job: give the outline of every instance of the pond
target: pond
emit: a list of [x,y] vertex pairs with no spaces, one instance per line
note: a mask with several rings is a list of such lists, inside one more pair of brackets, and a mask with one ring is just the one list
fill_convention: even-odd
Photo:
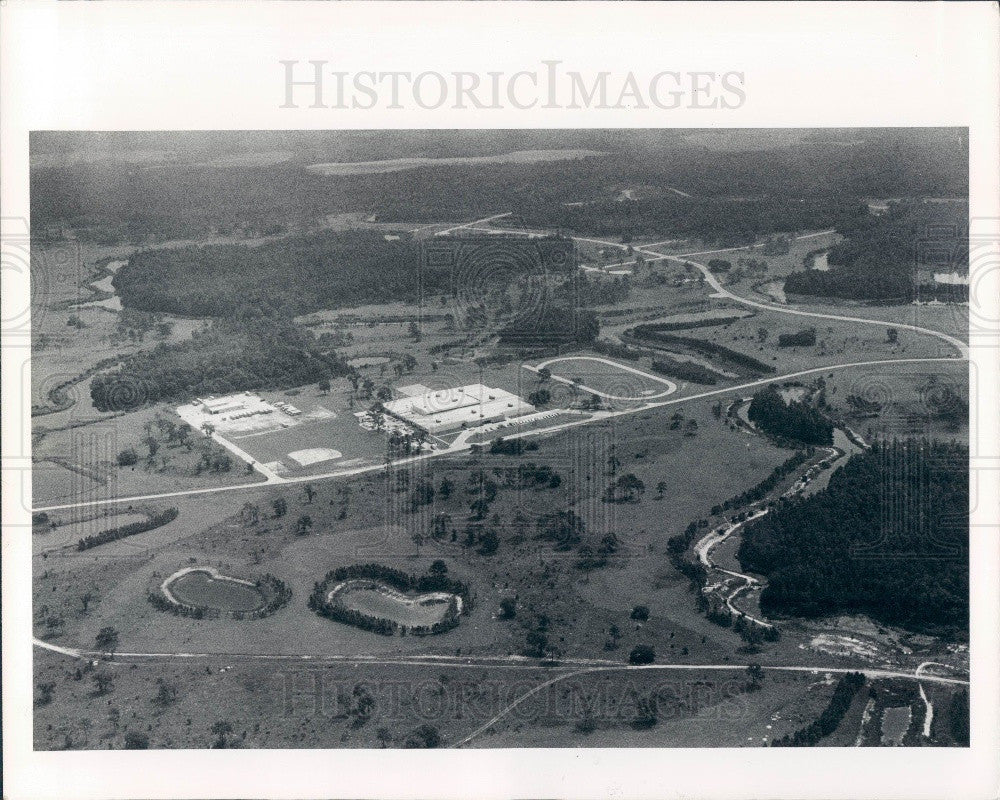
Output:
[[406,626],[429,626],[441,621],[445,618],[452,600],[456,601],[457,609],[461,610],[461,601],[456,595],[445,592],[434,592],[416,595],[404,594],[376,581],[359,580],[342,583],[328,593],[328,600],[346,608],[377,619],[387,619]]
[[198,608],[209,608],[227,612],[248,612],[262,607],[265,602],[264,594],[251,582],[227,577],[216,572],[205,569],[193,569],[184,573],[169,581],[164,588],[180,603]]
[[787,298],[784,291],[784,278],[766,283],[758,287],[758,291],[770,297],[774,300],[783,304],[787,303]]
[[882,720],[882,744],[900,745],[911,724],[911,710],[909,706],[902,706],[898,707],[889,707],[884,710]]

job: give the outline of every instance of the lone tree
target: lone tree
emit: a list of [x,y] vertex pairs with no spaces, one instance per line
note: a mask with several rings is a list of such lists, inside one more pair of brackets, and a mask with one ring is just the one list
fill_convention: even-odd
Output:
[[746,671],[750,682],[747,688],[752,691],[760,690],[764,677],[763,670],[760,664],[752,663],[747,666]]
[[109,657],[113,655],[119,640],[119,632],[113,627],[107,626],[100,629],[95,638],[95,642],[98,650]]
[[287,503],[283,498],[279,497],[272,501],[272,506],[274,517],[277,518],[284,516],[287,511]]
[[897,343],[898,339],[898,330],[891,327],[887,329],[887,342],[891,344]]
[[112,676],[106,672],[95,672],[93,678],[96,689],[96,695],[101,696],[108,694],[111,690],[113,681],[112,680]]
[[225,749],[228,745],[227,736],[233,732],[233,727],[228,721],[218,721],[211,726],[211,733],[217,737],[212,747],[216,749]]
[[312,528],[313,522],[309,515],[301,515],[296,522],[296,533],[300,536],[304,536],[308,534]]
[[638,665],[651,664],[655,659],[655,649],[650,645],[638,645],[630,652],[628,660],[631,665]]

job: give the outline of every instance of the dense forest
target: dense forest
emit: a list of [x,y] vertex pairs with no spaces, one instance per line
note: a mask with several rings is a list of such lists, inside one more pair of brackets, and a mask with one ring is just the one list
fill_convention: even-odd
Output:
[[188,400],[192,395],[223,394],[241,391],[288,388],[347,374],[349,367],[333,352],[321,350],[310,331],[297,327],[288,317],[272,315],[244,315],[216,320],[204,331],[196,332],[192,339],[174,344],[161,343],[151,350],[138,352],[126,358],[115,370],[95,376],[91,383],[91,399],[99,411],[127,411],[162,400]]
[[838,227],[868,213],[865,205],[850,199],[825,199],[808,200],[768,197],[748,199],[706,198],[685,198],[674,194],[640,200],[609,200],[574,206],[526,203],[519,208],[520,216],[528,226],[551,227],[592,235],[621,238],[625,242],[634,237],[659,235],[665,231],[674,236],[697,238],[706,243],[727,247],[751,243],[762,237],[781,232]]
[[922,286],[918,271],[968,272],[968,203],[949,203],[892,203],[884,216],[860,216],[837,225],[837,229],[846,239],[829,250],[828,256],[829,270],[823,271],[812,269],[793,273],[785,279],[784,292],[847,299],[902,303],[918,298],[931,299],[928,294],[954,300],[968,299],[966,287],[944,286],[934,289]]
[[804,402],[794,401],[787,403],[772,385],[755,393],[749,407],[748,417],[756,426],[769,435],[782,439],[816,445],[827,445],[832,444],[833,425],[816,409]]
[[500,332],[500,344],[523,351],[546,350],[568,345],[579,346],[587,346],[593,343],[599,333],[599,322],[596,314],[589,310],[553,304],[542,308],[534,319],[520,319],[504,327]]
[[148,250],[136,253],[114,277],[113,283],[126,307],[189,316],[223,316],[245,305],[268,306],[302,313],[320,308],[338,307],[396,300],[417,300],[421,290],[438,294],[449,289],[451,274],[448,268],[425,269],[421,276],[419,244],[407,237],[387,242],[382,233],[365,231],[329,232],[282,238],[254,247],[243,245],[219,245]]
[[[835,131],[783,132],[767,141],[717,147],[716,143],[738,134],[725,131],[602,130],[558,131],[438,131],[88,133],[39,132],[31,136],[32,229],[38,236],[58,236],[60,229],[73,229],[81,240],[137,244],[215,234],[255,236],[308,229],[332,213],[377,213],[382,219],[410,222],[477,219],[508,210],[526,219],[571,227],[594,225],[608,235],[642,231],[660,214],[680,231],[720,239],[738,239],[772,228],[776,213],[791,213],[792,227],[809,227],[851,205],[841,198],[936,196],[962,197],[968,192],[968,146],[964,132],[955,129],[853,130],[847,143]],[[535,149],[578,148],[603,154],[566,162],[452,164],[393,172],[326,176],[305,169],[314,162],[499,154]],[[638,206],[612,205],[623,187],[643,187]],[[775,197],[821,200],[797,211]],[[696,198],[708,198],[729,204],[699,208]],[[563,216],[559,208],[568,203],[582,203]],[[708,211],[717,220],[706,223],[696,220]],[[690,204],[674,188],[691,196]]]
[[865,612],[881,620],[919,630],[947,628],[960,633],[967,631],[969,602],[969,496],[968,447],[961,444],[908,440],[874,444],[871,450],[853,457],[832,475],[827,488],[799,501],[783,501],[774,511],[746,526],[738,556],[744,568],[766,575],[769,581],[760,598],[764,612],[808,615]]

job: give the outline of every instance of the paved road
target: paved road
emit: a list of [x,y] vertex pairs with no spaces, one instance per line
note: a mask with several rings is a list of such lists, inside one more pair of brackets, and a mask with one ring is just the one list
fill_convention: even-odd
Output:
[[[634,252],[653,258],[677,261],[683,263],[690,263],[701,271],[706,281],[719,297],[760,309],[799,316],[849,322],[908,330],[938,338],[946,342],[957,350],[961,358],[967,359],[969,355],[968,345],[955,337],[937,330],[918,326],[874,319],[809,311],[755,301],[725,289],[705,264],[691,260],[695,256],[752,250],[753,246],[726,248],[677,254],[663,253],[650,249],[667,242],[662,242],[649,245],[632,246]],[[627,249],[629,245],[587,237],[572,237],[576,240],[619,249]],[[795,237],[799,240],[830,234],[835,231],[828,230]],[[503,231],[511,234],[518,231]]]
[[[954,357],[928,357],[851,362],[822,366],[780,375],[772,375],[755,381],[671,399],[647,402],[640,406],[613,411],[596,411],[580,419],[567,421],[549,427],[508,434],[503,438],[520,438],[554,433],[593,422],[639,413],[666,406],[735,392],[786,380],[851,368],[917,363],[956,362]],[[386,464],[375,464],[338,471],[313,475],[285,478],[280,481],[266,481],[253,483],[108,498],[33,508],[33,512],[47,512],[141,501],[159,500],[203,494],[212,494],[237,491],[252,491],[273,486],[317,482],[329,479],[350,477],[386,470]],[[419,460],[450,455],[472,449],[468,440],[478,429],[470,429],[448,447],[392,461],[392,467],[405,465]]]
[[[397,665],[417,665],[447,668],[505,668],[529,670],[569,668],[590,671],[622,670],[735,671],[745,670],[748,664],[661,664],[635,665],[604,659],[561,658],[551,666],[523,656],[485,656],[407,655],[392,656],[369,654],[339,655],[317,654],[282,654],[213,652],[116,652],[109,656],[103,652],[53,644],[34,637],[32,646],[69,657],[90,660],[102,660],[112,664],[127,664],[179,659],[196,660],[210,659],[254,661],[289,661],[300,663],[392,666]],[[871,676],[909,679],[949,685],[968,685],[969,681],[964,678],[922,674],[885,667],[875,668],[814,665],[765,665],[761,667],[766,670],[817,673],[842,673],[862,671]]]
[[[853,322],[861,324],[894,327],[936,337],[956,348],[960,358],[968,359],[969,347],[956,338],[937,330],[886,321],[800,310],[754,301],[727,291],[705,264],[690,260],[692,256],[751,249],[746,247],[681,254],[665,254],[649,249],[656,244],[633,248],[647,256],[690,263],[700,270],[717,295],[751,307],[798,316]],[[740,385],[670,400],[647,403],[640,407],[612,412],[597,412],[586,419],[570,421],[546,428],[514,434],[511,438],[547,434],[611,417],[637,413],[662,406],[760,386],[777,381],[853,367],[935,362],[956,360],[948,357],[929,357],[855,362],[820,367],[779,376],[774,376]],[[35,508],[34,511],[56,511],[84,507],[203,494],[250,490],[280,483],[294,484],[351,476],[383,470],[386,466],[381,464],[297,478],[280,478],[269,476],[267,482],[250,485],[215,487],[88,501]],[[396,461],[394,465],[402,465],[416,460],[460,452],[472,446],[460,439],[447,448]],[[507,212],[447,229],[443,234],[464,228],[478,228],[482,223],[510,216]],[[578,240],[626,250],[628,245],[587,237],[572,237]],[[493,232],[533,236],[537,234],[512,229]],[[800,239],[829,234],[832,230],[796,237]]]
[[[506,669],[535,671],[546,668],[543,664],[521,656],[460,657],[456,656],[389,656],[367,655],[339,656],[315,654],[203,653],[116,653],[110,656],[100,652],[56,645],[34,638],[33,646],[72,658],[103,661],[114,664],[133,664],[138,662],[213,659],[270,662],[284,662],[331,665],[338,664],[353,666],[430,666],[443,669]],[[711,671],[744,672],[749,664],[663,664],[633,665],[597,659],[561,659],[552,669],[570,667],[527,691],[481,726],[451,746],[462,747],[489,730],[525,701],[550,686],[573,677],[610,671],[653,671],[674,672]],[[928,675],[888,668],[799,665],[761,665],[764,671],[804,673],[812,674],[862,672],[870,678],[893,678],[929,682],[947,685],[969,686],[968,679]]]

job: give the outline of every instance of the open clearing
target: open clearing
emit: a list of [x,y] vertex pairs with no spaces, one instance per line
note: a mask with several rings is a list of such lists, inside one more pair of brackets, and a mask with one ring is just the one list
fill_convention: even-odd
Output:
[[335,162],[310,165],[305,169],[326,176],[372,174],[394,172],[429,166],[471,165],[484,164],[526,164],[553,161],[573,160],[604,155],[598,151],[579,149],[557,150],[528,150],[490,156],[447,157],[437,158],[418,157],[390,159],[365,162]]

